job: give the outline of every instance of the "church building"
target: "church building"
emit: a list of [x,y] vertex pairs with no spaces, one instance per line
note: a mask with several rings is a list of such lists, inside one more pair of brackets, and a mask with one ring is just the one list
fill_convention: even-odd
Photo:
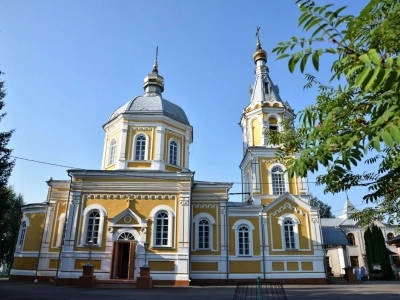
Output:
[[[243,156],[240,165],[244,198],[242,202],[229,202],[230,182],[196,181],[194,172],[189,168],[189,151],[193,138],[193,129],[187,116],[182,108],[163,98],[164,79],[159,73],[157,59],[151,73],[144,78],[144,94],[134,98],[115,110],[103,126],[105,134],[103,156],[100,170],[68,169],[69,180],[48,180],[48,198],[42,203],[25,205],[11,273],[10,280],[56,280],[61,284],[75,284],[90,256],[90,263],[94,265],[96,279],[114,279],[137,280],[140,266],[149,265],[154,284],[183,285],[230,280],[264,278],[296,283],[326,283],[325,260],[318,209],[309,205],[305,178],[288,178],[284,165],[275,162],[276,145],[269,145],[264,130],[281,130],[280,123],[285,118],[294,119],[294,113],[289,104],[281,99],[278,88],[271,80],[267,64],[267,55],[258,39],[253,57],[255,65],[255,83],[251,86],[249,103],[239,115],[243,141]],[[232,126],[236,123],[233,117]]]

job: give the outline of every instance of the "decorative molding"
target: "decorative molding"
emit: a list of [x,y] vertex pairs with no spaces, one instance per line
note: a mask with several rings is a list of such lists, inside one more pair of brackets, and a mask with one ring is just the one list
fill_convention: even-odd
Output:
[[261,160],[262,163],[280,163],[276,160]]
[[301,210],[296,207],[290,205],[292,204],[289,203],[285,203],[273,212],[269,214],[271,216],[275,216],[283,210],[287,208],[290,209],[291,209],[295,212],[301,214],[302,216],[306,216],[307,214]]
[[218,206],[218,204],[193,204],[193,207],[196,208],[217,208]]
[[84,196],[88,199],[110,199],[131,200],[138,199],[147,200],[175,200],[177,196],[173,195],[172,195],[150,194],[88,194]]
[[188,206],[189,205],[189,201],[187,200],[182,200],[181,202],[180,200],[180,205],[184,206]]
[[184,136],[185,135],[180,134],[168,129],[165,130],[166,132],[167,133],[177,137],[182,140],[183,140]]
[[137,126],[133,126],[132,129],[139,130],[148,131],[153,129],[153,127],[149,127]]

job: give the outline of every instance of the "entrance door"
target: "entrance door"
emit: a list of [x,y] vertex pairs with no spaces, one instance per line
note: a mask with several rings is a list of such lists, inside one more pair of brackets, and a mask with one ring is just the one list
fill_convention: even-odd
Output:
[[116,240],[113,245],[113,250],[110,279],[123,279],[134,280],[135,263],[136,242],[127,240]]

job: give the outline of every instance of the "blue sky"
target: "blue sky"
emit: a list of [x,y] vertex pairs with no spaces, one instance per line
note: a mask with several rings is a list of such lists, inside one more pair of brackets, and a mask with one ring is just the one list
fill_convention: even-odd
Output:
[[[200,180],[235,182],[233,192],[241,192],[239,163],[242,157],[241,131],[238,124],[243,109],[249,102],[248,86],[254,83],[254,63],[251,58],[256,45],[255,28],[261,26],[260,39],[269,56],[268,63],[272,80],[279,86],[281,96],[297,111],[314,102],[316,90],[303,91],[304,77],[300,72],[289,73],[286,61],[276,61],[276,56],[270,52],[278,43],[303,34],[297,27],[299,12],[294,0],[277,1],[265,0],[205,0],[201,1],[189,0],[126,0],[112,1],[90,0],[2,0],[0,4],[2,15],[0,19],[0,70],[6,73],[2,78],[6,83],[7,95],[5,99],[7,116],[1,123],[1,130],[17,129],[9,145],[14,151],[14,156],[80,168],[99,169],[101,164],[104,135],[102,126],[115,109],[132,98],[143,93],[143,78],[151,71],[155,55],[155,48],[159,45],[159,72],[165,79],[164,98],[178,104],[185,110],[194,129],[194,141],[191,148],[190,168],[196,172],[195,179]],[[68,179],[66,168],[44,165],[18,159],[9,183],[23,195],[27,203],[46,201],[47,186],[45,181],[52,177],[56,179]],[[323,188],[310,183],[310,191],[333,207],[337,215],[344,203],[346,194],[324,195]],[[362,190],[349,191],[349,197],[355,205],[362,204]],[[367,0],[350,1],[348,12],[357,13]],[[329,78],[329,64],[323,64],[317,77],[322,81]],[[339,6],[349,5],[347,0],[330,0]],[[321,0],[316,3],[325,4],[331,1]]]

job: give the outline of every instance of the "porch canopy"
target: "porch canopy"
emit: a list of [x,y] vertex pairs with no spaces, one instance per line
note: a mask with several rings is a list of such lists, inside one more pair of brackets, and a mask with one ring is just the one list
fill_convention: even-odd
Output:
[[400,247],[400,235],[397,235],[397,236],[385,242],[388,243],[390,245]]
[[323,244],[324,248],[330,248],[342,246],[349,245],[349,243],[345,233],[344,233],[342,229],[335,227],[322,227]]

